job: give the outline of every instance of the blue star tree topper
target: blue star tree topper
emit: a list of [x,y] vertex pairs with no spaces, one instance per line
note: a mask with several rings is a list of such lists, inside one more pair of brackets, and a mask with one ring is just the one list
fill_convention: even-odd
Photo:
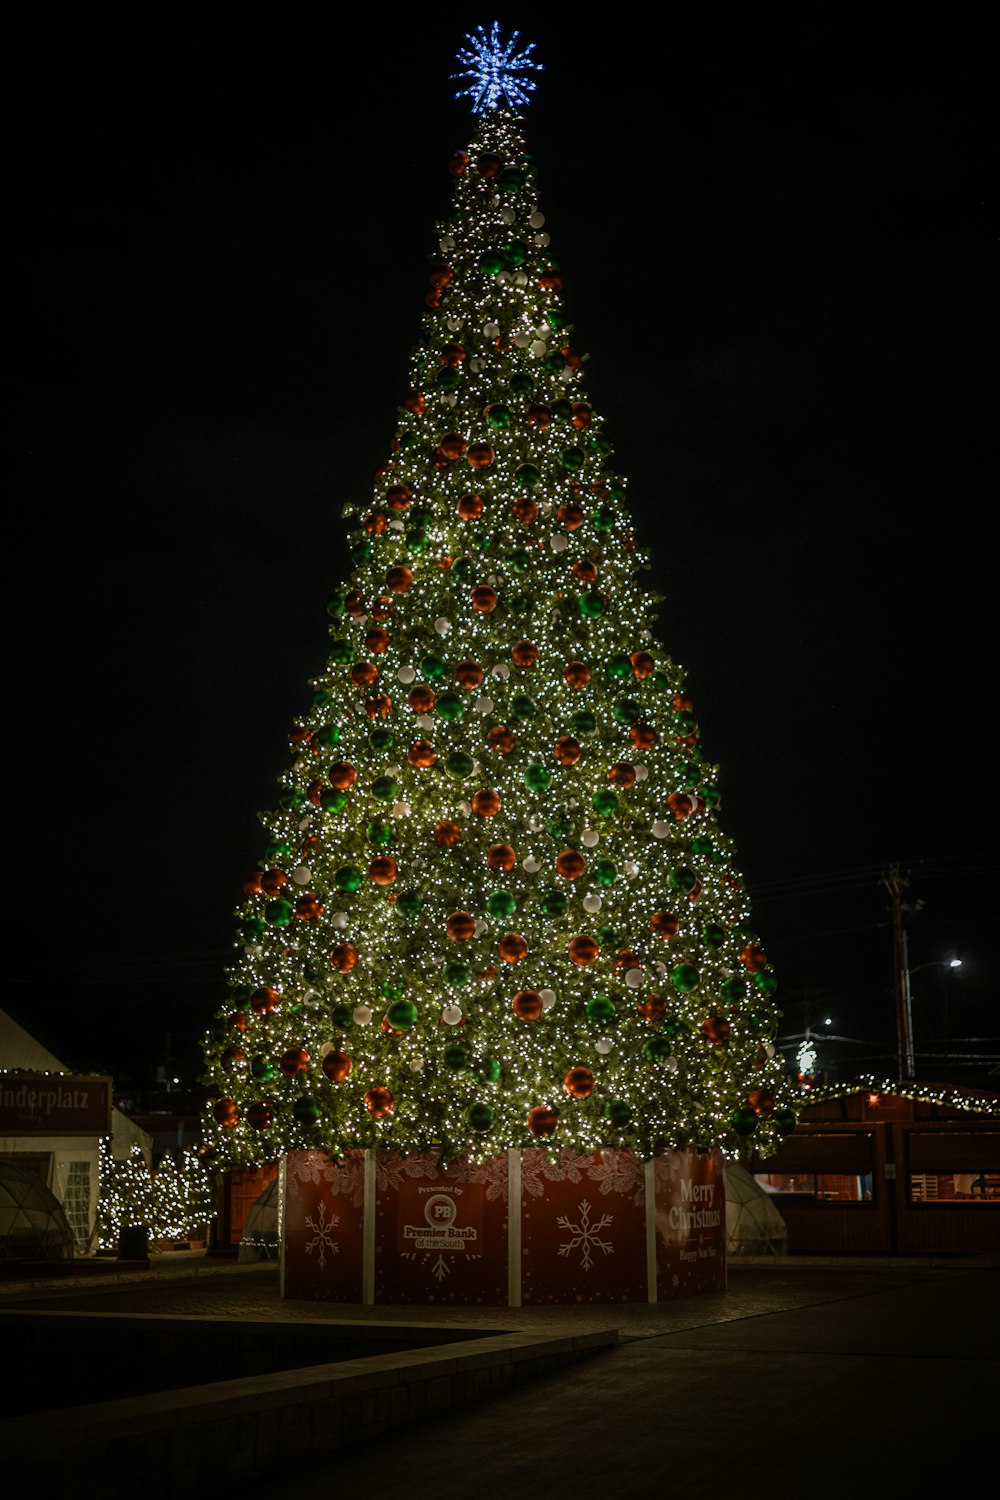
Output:
[[537,85],[528,73],[542,70],[542,65],[531,60],[534,44],[530,43],[518,50],[520,33],[515,31],[506,43],[502,42],[499,22],[493,22],[488,34],[482,26],[464,38],[469,45],[459,50],[456,57],[465,70],[452,75],[453,79],[465,82],[466,86],[458,91],[456,98],[468,95],[472,100],[473,113],[482,114],[505,103],[513,107],[526,104]]

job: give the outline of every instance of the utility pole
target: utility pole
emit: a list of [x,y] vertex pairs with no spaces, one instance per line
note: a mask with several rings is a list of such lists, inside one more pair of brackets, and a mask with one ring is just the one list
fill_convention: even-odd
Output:
[[898,1075],[900,1083],[915,1077],[915,1065],[912,1028],[912,1005],[908,956],[907,935],[903,922],[902,894],[909,886],[909,882],[900,872],[898,865],[894,865],[882,879],[881,883],[889,893],[892,916],[897,1033]]

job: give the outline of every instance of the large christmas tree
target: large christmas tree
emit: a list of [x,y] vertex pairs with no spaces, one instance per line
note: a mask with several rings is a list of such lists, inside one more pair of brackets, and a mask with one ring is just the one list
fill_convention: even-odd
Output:
[[292,757],[239,918],[230,994],[207,1039],[210,1123],[219,1162],[265,1163],[290,1150],[320,1147],[335,1156],[366,1146],[486,1158],[512,1146],[629,1147],[644,1157],[690,1146],[768,1152],[794,1124],[790,1086],[775,1048],[775,977],[751,923],[747,895],[720,821],[717,771],[704,757],[692,698],[655,634],[658,602],[626,508],[626,487],[599,414],[590,403],[519,122],[534,62],[494,30],[475,34],[460,57],[478,121],[473,141],[450,158],[455,203],[430,265],[423,324],[391,447],[369,503],[347,506],[353,573],[328,603],[332,640],[327,667],[292,738]]

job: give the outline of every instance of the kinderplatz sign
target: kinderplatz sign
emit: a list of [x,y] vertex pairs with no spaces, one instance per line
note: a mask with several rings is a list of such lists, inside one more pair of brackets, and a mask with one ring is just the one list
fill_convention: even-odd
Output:
[[78,1076],[63,1074],[37,1074],[5,1072],[0,1074],[0,1137],[35,1136],[103,1136],[109,1134],[111,1126],[112,1078],[104,1076]]

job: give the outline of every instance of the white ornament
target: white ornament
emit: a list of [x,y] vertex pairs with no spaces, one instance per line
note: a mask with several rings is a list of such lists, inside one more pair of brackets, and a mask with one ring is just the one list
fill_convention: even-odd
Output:
[[634,968],[627,971],[625,975],[625,982],[628,987],[634,989],[639,987],[643,982],[643,975],[641,969]]
[[769,1041],[763,1043],[763,1049],[766,1055],[769,1059],[774,1057],[775,1053],[775,1048],[773,1043]]
[[434,628],[437,633],[442,636],[446,635],[452,630],[452,622],[447,617],[438,617],[434,623]]
[[678,1061],[676,1057],[671,1056],[666,1059],[664,1066],[670,1073],[676,1073],[678,1069]]
[[523,332],[519,332],[513,336],[513,343],[520,348],[526,348],[531,341],[530,334]]
[[422,729],[429,730],[433,728],[435,721],[430,715],[419,715],[415,721],[417,726]]
[[358,1005],[353,1012],[353,1019],[356,1024],[364,1026],[371,1024],[373,1017],[373,1013],[370,1007],[363,1005]]
[[556,1003],[557,997],[555,992],[550,989],[542,989],[539,994],[544,1010],[548,1010]]
[[583,830],[581,837],[581,843],[588,848],[593,848],[598,844],[600,835],[597,830],[588,828]]
[[536,230],[541,228],[545,222],[545,218],[539,209],[535,209],[531,214],[529,218],[529,225]]
[[423,1058],[419,1056],[412,1057],[408,1064],[409,1069],[412,1073],[417,1074],[423,1070],[425,1063]]
[[508,665],[501,663],[493,666],[491,670],[493,676],[501,680],[506,680],[510,674],[510,669]]
[[453,236],[449,235],[443,235],[439,240],[439,247],[443,254],[455,248],[455,240]]
[[547,345],[542,341],[537,339],[532,341],[529,347],[529,354],[534,358],[538,359],[544,356],[547,351]]
[[534,242],[536,246],[543,247],[547,246],[550,242],[550,237],[547,231],[534,236]]
[[348,914],[344,912],[336,912],[331,916],[330,923],[332,927],[338,930],[342,930],[346,928],[348,924]]
[[479,919],[476,921],[475,934],[477,936],[483,936],[489,929],[488,924],[484,919]]
[[393,804],[391,811],[393,817],[400,818],[408,816],[411,810],[410,805],[402,801]]
[[513,278],[510,272],[503,270],[498,273],[495,279],[497,282],[505,286],[508,286],[512,284]]
[[464,800],[458,804],[458,810],[463,816],[467,818],[471,817],[472,811],[471,803]]
[[667,972],[667,965],[661,961],[656,961],[653,965],[653,969],[658,978],[662,978]]
[[447,326],[451,332],[457,332],[463,325],[464,319],[460,316],[456,314],[451,314],[447,320]]
[[569,540],[564,534],[556,534],[551,537],[549,543],[551,550],[555,553],[560,553],[566,550],[569,545]]
[[458,1025],[462,1019],[462,1012],[459,1006],[453,1005],[448,1005],[443,1009],[441,1018],[444,1023],[450,1026]]
[[319,992],[314,989],[310,988],[303,994],[303,1003],[310,1006],[313,1006],[320,1001],[322,997]]
[[533,856],[529,854],[522,862],[522,868],[528,873],[536,873],[541,867],[540,862]]
[[514,209],[508,206],[503,209],[501,213],[501,218],[504,223],[509,224],[513,223],[517,217]]
[[637,781],[643,781],[648,778],[648,769],[645,765],[639,764],[634,766]]
[[600,1054],[606,1056],[612,1052],[614,1045],[613,1041],[609,1038],[601,1038],[596,1043],[596,1051]]
[[501,331],[499,325],[492,322],[484,325],[482,332],[487,339],[493,340],[499,337]]
[[327,1041],[322,1045],[320,1053],[321,1058],[325,1057],[332,1051],[337,1050],[336,1044],[332,1041]]
[[405,528],[405,524],[400,518],[392,518],[388,523],[388,528],[401,533]]
[[493,712],[494,706],[493,700],[488,697],[484,696],[477,699],[475,703],[475,711],[482,715],[487,715]]
[[454,408],[457,403],[457,393],[443,393],[440,398],[442,404],[449,408]]
[[652,825],[651,830],[652,836],[658,839],[663,839],[667,837],[670,831],[670,825],[664,822],[658,821]]
[[480,372],[485,366],[485,362],[477,356],[469,360],[469,369],[476,373]]
[[588,913],[593,914],[598,912],[602,909],[603,901],[601,896],[596,894],[589,894],[583,898],[582,906]]
[[515,273],[513,280],[516,287],[523,288],[528,285],[528,278],[526,273],[520,270]]
[[291,879],[298,885],[303,886],[309,883],[311,876],[311,871],[309,867],[305,865],[301,865],[293,869]]
[[634,861],[627,861],[623,866],[623,873],[630,878],[634,877],[639,871],[639,865]]

